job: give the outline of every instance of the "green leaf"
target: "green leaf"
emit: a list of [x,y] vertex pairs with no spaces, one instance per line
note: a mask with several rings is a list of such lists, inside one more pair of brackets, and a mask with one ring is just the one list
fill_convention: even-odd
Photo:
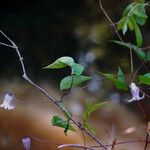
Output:
[[135,3],[131,3],[124,9],[123,14],[123,15],[125,18],[131,9],[132,8],[138,3],[133,2]]
[[135,51],[139,58],[144,59],[142,60],[146,60],[146,56],[143,50],[137,50]]
[[150,52],[148,52],[146,58],[147,61],[150,61]]
[[123,42],[115,40],[111,40],[111,42],[112,42],[119,45],[129,48],[130,48],[130,44],[128,43]]
[[127,25],[128,21],[127,20],[124,24],[123,29],[122,30],[124,36],[127,31],[128,27]]
[[143,84],[150,85],[150,73],[146,73],[145,75],[141,75],[139,76],[139,80],[140,82],[138,83]]
[[137,10],[138,11],[134,11],[134,13],[138,18],[143,19],[147,19],[148,17],[146,14],[141,12]]
[[130,48],[135,51],[135,52],[139,58],[145,60],[149,60],[150,58],[149,54],[147,57],[143,50],[134,45],[129,43],[125,43],[120,41],[112,41],[112,42],[122,46],[126,47],[130,49]]
[[128,23],[129,24],[127,24],[130,30],[133,31],[134,29],[134,27],[132,22],[129,18]]
[[136,21],[139,25],[144,25],[146,23],[146,19],[137,17],[137,16],[134,17]]
[[59,57],[56,61],[49,65],[43,68],[46,69],[58,69],[63,68],[67,66],[71,66],[70,67],[74,64],[74,59],[70,57],[66,56],[60,58]]
[[70,88],[80,84],[89,80],[93,78],[81,75],[73,75],[71,76],[65,77],[65,78],[61,80],[60,85],[60,90],[65,90],[70,89]]
[[52,125],[55,126],[66,129],[64,130],[65,134],[68,130],[72,131],[76,131],[75,130],[72,125],[69,124],[69,122],[62,119],[58,116],[53,116],[52,120],[51,121]]
[[74,63],[71,68],[72,68],[72,74],[79,75],[81,75],[83,73],[84,69],[85,68],[81,65],[76,63]]
[[123,71],[122,71],[120,67],[118,67],[118,80],[122,82],[125,82],[124,77]]
[[137,24],[134,24],[135,29],[136,41],[138,47],[140,47],[142,44],[143,40],[142,35],[140,29]]
[[110,73],[104,74],[102,72],[102,75],[106,77],[108,79],[114,82],[115,85],[118,89],[123,90],[128,90],[128,87],[126,83],[119,80],[114,77],[113,74],[108,74]]
[[96,128],[92,126],[87,122],[84,124],[83,123],[83,127],[87,129],[89,131],[94,134],[96,133]]
[[84,127],[88,130],[94,134],[95,134],[95,128],[91,126],[88,122],[90,118],[91,113],[97,110],[103,108],[107,103],[108,105],[108,102],[104,102],[93,104],[89,101],[87,101],[85,111],[83,113],[83,127]]
[[124,17],[118,22],[117,27],[118,30],[122,30],[126,21],[126,17]]
[[114,83],[118,89],[123,90],[128,90],[128,85],[127,87],[126,83],[123,82],[114,78],[112,74],[104,74],[104,76],[114,82]]
[[84,113],[83,114],[83,118],[85,122],[90,118],[91,113],[97,110],[103,108],[107,103],[108,105],[108,102],[104,102],[93,104],[88,101],[86,105],[86,108]]

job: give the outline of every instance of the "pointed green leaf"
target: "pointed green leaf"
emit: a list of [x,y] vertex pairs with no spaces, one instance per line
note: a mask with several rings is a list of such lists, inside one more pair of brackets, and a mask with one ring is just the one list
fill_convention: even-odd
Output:
[[146,58],[147,61],[150,61],[150,52],[148,52]]
[[145,75],[141,75],[139,76],[139,80],[140,82],[138,83],[143,84],[150,85],[150,73],[146,73]]
[[125,82],[124,77],[123,71],[122,71],[120,67],[118,67],[118,80],[122,82]]
[[118,30],[122,30],[126,21],[126,17],[124,17],[118,22],[117,27]]
[[113,74],[108,74],[110,73],[103,74],[102,72],[103,77],[104,76],[108,79],[114,82],[115,85],[118,89],[123,90],[128,90],[128,87],[126,83],[119,80],[114,77]]
[[70,88],[80,84],[89,80],[93,78],[85,76],[79,75],[73,75],[71,76],[65,77],[65,78],[61,80],[60,85],[60,90],[65,90],[70,89]]
[[49,65],[43,68],[46,69],[58,69],[63,68],[67,66],[71,66],[75,63],[74,62],[73,58],[67,56],[63,56],[65,57],[62,57],[56,60],[56,61]]
[[128,23],[129,24],[127,24],[130,30],[133,31],[134,29],[134,27],[132,22],[129,18]]
[[89,101],[87,101],[85,111],[83,113],[83,126],[87,129],[94,134],[95,134],[95,128],[91,126],[88,122],[88,121],[90,118],[91,113],[97,110],[103,108],[107,103],[108,105],[108,102],[104,102],[93,104]]
[[84,69],[85,68],[81,65],[76,63],[74,63],[71,68],[72,68],[72,74],[77,75],[81,75],[83,73]]
[[140,47],[141,46],[143,42],[143,38],[139,27],[138,27],[137,23],[135,24],[134,25],[135,29],[136,41],[138,47]]
[[141,12],[137,10],[138,11],[134,11],[134,13],[138,18],[143,19],[147,19],[148,17],[146,14]]
[[135,3],[131,3],[124,9],[123,14],[123,15],[125,18],[131,9],[132,8],[138,3],[133,2]]
[[126,47],[130,49],[130,48],[135,51],[135,52],[139,58],[145,60],[149,60],[150,59],[149,56],[150,58],[149,54],[147,57],[145,53],[142,49],[141,49],[134,45],[129,43],[125,43],[120,41],[112,41],[112,42],[120,45]]
[[127,20],[124,24],[123,29],[122,30],[124,36],[127,31],[128,27],[127,25],[128,21]]
[[104,102],[93,104],[89,102],[88,102],[86,106],[86,109],[84,113],[83,114],[84,121],[87,121],[90,117],[91,113],[97,110],[103,108],[107,103],[108,105],[108,102]]
[[128,43],[123,42],[115,40],[111,40],[111,42],[112,42],[119,45],[129,48],[130,48],[130,44]]
[[[53,116],[52,120],[51,121],[52,125],[55,126],[66,129],[63,131],[65,132],[69,131],[68,130],[72,131],[76,131],[75,130],[72,125],[69,124],[69,122],[62,119],[58,116]],[[68,131],[66,131],[66,130],[67,130]]]
[[146,23],[146,19],[137,17],[137,16],[134,17],[136,21],[139,25],[144,25]]
[[89,131],[94,134],[96,134],[96,128],[92,126],[87,122],[84,124],[83,123],[83,127],[87,129]]
[[135,51],[139,58],[144,59],[142,60],[146,60],[146,56],[143,50],[137,50]]

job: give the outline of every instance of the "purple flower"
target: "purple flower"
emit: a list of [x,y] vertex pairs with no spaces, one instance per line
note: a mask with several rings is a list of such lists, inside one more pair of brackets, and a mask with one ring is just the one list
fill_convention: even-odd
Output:
[[30,138],[28,137],[24,137],[22,140],[23,145],[25,149],[26,150],[30,150],[31,142]]
[[5,109],[6,109],[10,110],[15,108],[15,105],[12,104],[12,102],[14,99],[15,98],[13,94],[12,93],[8,93],[6,94],[5,95],[4,100],[2,104],[0,106],[1,107]]
[[134,82],[131,82],[130,87],[130,91],[132,95],[132,97],[129,101],[128,99],[128,102],[138,101],[144,99],[145,95],[143,94],[140,98],[140,91],[139,86],[138,88]]

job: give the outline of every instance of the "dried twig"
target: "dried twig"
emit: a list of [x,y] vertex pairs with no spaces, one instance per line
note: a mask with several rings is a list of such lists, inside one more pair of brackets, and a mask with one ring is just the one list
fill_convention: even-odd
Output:
[[56,148],[61,149],[69,147],[81,149],[85,149],[84,150],[86,149],[89,150],[93,150],[95,149],[85,146],[83,146],[79,144],[64,144],[59,146]]

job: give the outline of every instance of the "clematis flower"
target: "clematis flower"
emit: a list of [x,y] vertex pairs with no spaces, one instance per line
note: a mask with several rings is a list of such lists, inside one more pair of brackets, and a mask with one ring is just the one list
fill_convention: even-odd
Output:
[[0,107],[4,107],[2,108],[10,110],[15,108],[15,105],[12,104],[12,102],[14,99],[15,98],[13,94],[12,93],[9,93],[5,94],[5,95],[3,103],[0,105]]
[[25,149],[26,150],[30,150],[31,142],[30,138],[26,136],[22,139],[22,142]]
[[144,99],[145,95],[143,94],[140,98],[140,91],[139,86],[138,88],[134,82],[131,82],[130,87],[130,91],[132,95],[132,99],[128,100],[128,102],[138,101]]

